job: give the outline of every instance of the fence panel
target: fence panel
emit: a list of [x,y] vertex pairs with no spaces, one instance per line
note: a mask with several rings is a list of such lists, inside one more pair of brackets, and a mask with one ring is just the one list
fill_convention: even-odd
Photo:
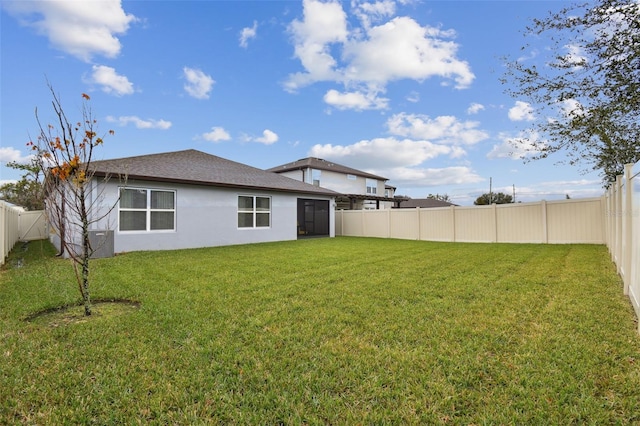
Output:
[[420,228],[420,239],[425,240],[434,241],[453,242],[455,237],[455,211],[453,206],[451,207],[436,208],[420,209],[420,220],[419,224]]
[[605,242],[604,231],[603,205],[601,199],[595,199],[581,199],[547,202],[547,216],[548,242],[560,244],[571,243],[602,244]]
[[[341,235],[348,236],[355,236],[360,237],[365,236],[363,232],[363,220],[362,213],[365,211],[347,211],[341,210],[341,230],[340,228]],[[336,234],[338,232],[336,229]]]
[[48,235],[47,223],[44,211],[27,211],[25,212],[21,212],[19,218],[19,240],[24,241],[31,241],[35,240],[46,239]]
[[497,241],[507,243],[547,243],[546,228],[546,203],[542,202],[532,203],[508,204],[496,206],[497,224],[498,224],[497,235]]
[[463,242],[496,242],[496,230],[495,205],[489,206],[459,207],[455,208],[455,228],[454,241]]
[[420,222],[419,211],[412,209],[403,209],[403,211],[398,211],[387,209],[386,210],[389,219],[389,237],[401,239],[410,239],[417,240],[420,236]]
[[368,211],[362,210],[363,216],[362,214],[363,234],[374,237],[385,238],[389,237],[389,219],[387,210],[374,210]]
[[20,209],[12,206],[5,202],[0,201],[0,225],[2,230],[2,234],[0,244],[0,265],[3,265],[10,251],[19,239],[19,219]]

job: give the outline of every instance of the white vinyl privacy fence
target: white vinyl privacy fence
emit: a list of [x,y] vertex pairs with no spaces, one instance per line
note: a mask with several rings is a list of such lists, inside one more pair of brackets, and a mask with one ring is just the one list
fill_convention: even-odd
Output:
[[483,206],[403,209],[340,211],[336,212],[336,235],[408,239],[431,241],[460,242],[501,243],[549,243],[553,244],[572,243],[605,244],[604,204],[601,198],[582,199],[529,203],[523,203]]
[[612,258],[624,283],[624,294],[628,295],[638,318],[640,318],[640,161],[634,165],[626,165],[625,174],[618,177],[616,183],[609,188],[604,197],[606,205],[606,211],[607,245]]
[[6,258],[11,250],[18,241],[28,241],[48,238],[48,234],[44,211],[25,211],[18,207],[13,206],[0,200],[0,225],[2,232],[0,236],[0,265],[4,264]]

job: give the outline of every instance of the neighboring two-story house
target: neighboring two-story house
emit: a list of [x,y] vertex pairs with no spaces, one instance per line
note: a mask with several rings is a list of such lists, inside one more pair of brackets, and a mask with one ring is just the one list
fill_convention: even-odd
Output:
[[394,196],[395,187],[386,184],[387,178],[379,176],[318,158],[310,157],[268,169],[267,171],[277,173],[299,181],[335,191],[341,194],[336,197],[336,209],[352,210],[371,209],[376,209],[396,207],[407,198]]

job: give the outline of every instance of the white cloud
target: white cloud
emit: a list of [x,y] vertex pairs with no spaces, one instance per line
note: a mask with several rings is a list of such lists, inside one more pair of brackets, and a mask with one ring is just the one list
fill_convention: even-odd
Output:
[[263,135],[262,137],[254,138],[253,141],[267,145],[269,145],[273,144],[278,141],[279,137],[276,133],[268,129],[263,130]]
[[336,90],[331,89],[324,95],[324,102],[340,110],[350,109],[359,110],[367,110],[388,109],[388,98],[379,98],[376,93],[347,92],[341,93]]
[[72,55],[88,63],[95,54],[110,58],[117,57],[121,50],[121,44],[117,36],[125,34],[131,23],[136,21],[136,17],[124,11],[120,0],[101,0],[97,1],[3,1],[3,7],[19,20],[22,24],[33,28],[40,34],[46,36],[55,48]]
[[467,112],[467,114],[472,115],[476,114],[485,109],[485,106],[481,104],[477,103],[473,103],[468,107]]
[[337,63],[330,53],[330,45],[334,43],[344,43],[347,39],[348,32],[346,15],[340,3],[332,1],[326,3],[315,0],[303,0],[303,21],[295,20],[289,25],[289,30],[293,37],[295,48],[295,56],[301,61],[302,65],[307,72],[290,75],[285,85],[286,90],[292,91],[317,81],[331,81],[340,79],[339,73],[334,69]]
[[159,120],[151,119],[143,120],[136,116],[123,116],[117,117],[109,116],[105,118],[109,122],[117,123],[121,126],[125,126],[129,124],[134,124],[136,128],[141,129],[156,129],[167,130],[172,126],[172,122],[161,119]]
[[371,140],[363,140],[351,145],[342,146],[329,144],[321,145],[314,145],[309,152],[310,156],[334,160],[358,169],[370,169],[409,166],[415,166],[438,156],[452,153],[452,148],[448,146],[435,144],[424,140],[418,141],[406,139],[401,140],[391,137],[389,138],[378,138]]
[[101,65],[94,65],[92,68],[92,73],[89,79],[85,79],[86,82],[96,84],[102,86],[101,90],[106,93],[118,96],[129,95],[134,93],[134,89],[133,85],[126,76],[118,75],[114,68]]
[[217,142],[230,140],[231,138],[230,134],[222,127],[212,127],[212,130],[199,136],[206,141],[213,142]]
[[458,44],[444,39],[451,37],[454,33],[427,26],[423,27],[410,17],[397,17],[386,23],[369,29],[366,40],[353,40],[345,45],[343,55],[348,61],[345,74],[347,81],[360,81],[384,84],[392,80],[407,79],[423,80],[435,76],[454,80],[458,89],[468,87],[475,78],[467,63],[456,58]]
[[465,166],[459,166],[455,167],[435,168],[414,168],[402,167],[376,171],[382,175],[389,178],[393,183],[402,187],[409,187],[414,188],[429,187],[445,185],[457,185],[481,182],[485,180],[470,168]]
[[341,4],[333,1],[326,3],[314,0],[305,0],[303,21],[295,20],[288,26],[293,39],[295,55],[300,61],[304,71],[289,75],[284,87],[292,92],[315,82],[328,81],[342,84],[353,92],[354,87],[364,88],[360,92],[384,91],[389,82],[402,79],[412,79],[420,81],[433,77],[440,77],[446,81],[453,81],[457,88],[467,88],[475,78],[468,63],[457,58],[458,45],[450,40],[456,33],[428,26],[422,26],[410,17],[396,17],[377,26],[369,25],[374,21],[381,21],[396,12],[392,2],[386,1],[370,3],[356,2],[354,8],[364,26],[348,29],[346,16]]
[[478,182],[482,179],[467,166],[439,168],[424,167],[425,163],[443,155],[451,159],[457,159],[466,155],[465,147],[488,138],[487,133],[478,129],[478,123],[469,121],[462,122],[452,116],[443,116],[432,119],[424,115],[401,113],[390,117],[387,123],[390,132],[395,136],[365,140],[349,145],[317,144],[310,149],[309,155],[330,160],[385,177],[405,187],[417,187]]
[[209,99],[209,94],[215,82],[212,78],[201,70],[187,67],[183,67],[184,78],[188,81],[184,86],[185,91],[191,96],[197,99]]
[[478,182],[484,180],[468,166],[458,166],[438,168],[426,167],[422,164],[441,155],[455,155],[456,147],[434,144],[428,141],[400,140],[393,138],[379,138],[371,140],[364,140],[348,146],[332,145],[316,145],[311,148],[309,155],[334,161],[364,171],[388,178],[392,183],[405,189],[449,185],[464,184]]
[[10,147],[0,147],[0,162],[4,163],[15,162],[22,164],[25,164],[31,161],[32,155],[23,156],[20,150]]
[[509,119],[513,121],[531,121],[535,120],[532,107],[529,103],[522,101],[516,101],[515,106],[509,109],[508,114]]
[[487,158],[492,159],[508,158],[518,160],[540,153],[545,144],[544,140],[540,140],[540,136],[537,132],[528,130],[521,132],[515,137],[507,133],[500,133],[498,137],[502,142],[493,146],[492,150],[487,154]]
[[459,121],[456,117],[450,116],[440,116],[433,119],[426,115],[416,114],[399,113],[390,117],[386,124],[391,134],[408,137],[415,139],[423,139],[445,144],[460,145],[472,145],[488,138],[489,136],[485,131],[478,129],[479,123],[475,121]]
[[413,91],[406,96],[406,100],[410,102],[415,103],[419,102],[420,98],[420,93],[415,91]]
[[252,27],[246,27],[241,30],[240,37],[240,46],[244,48],[248,48],[248,41],[255,38],[257,34],[257,21],[254,21]]
[[378,22],[389,16],[394,16],[396,9],[396,2],[389,0],[371,2],[356,0],[351,2],[354,10],[354,14],[359,18],[365,28],[369,28],[372,22]]

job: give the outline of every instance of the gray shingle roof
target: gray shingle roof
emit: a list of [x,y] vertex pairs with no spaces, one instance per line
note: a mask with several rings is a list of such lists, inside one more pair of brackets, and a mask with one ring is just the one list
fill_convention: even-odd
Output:
[[455,204],[448,202],[436,199],[427,198],[425,199],[409,199],[401,202],[399,206],[401,208],[414,208],[418,207],[423,208],[427,208],[446,207],[455,206]]
[[386,178],[345,166],[321,159],[313,157],[301,159],[293,162],[267,169],[270,172],[281,173],[294,170],[300,170],[310,168],[320,170],[332,171],[337,173],[348,174],[379,180],[389,180]]
[[134,179],[213,186],[269,190],[335,196],[337,192],[305,183],[283,176],[209,154],[196,150],[187,150],[138,156],[108,160],[92,161],[91,166],[97,176],[125,176],[129,179]]

